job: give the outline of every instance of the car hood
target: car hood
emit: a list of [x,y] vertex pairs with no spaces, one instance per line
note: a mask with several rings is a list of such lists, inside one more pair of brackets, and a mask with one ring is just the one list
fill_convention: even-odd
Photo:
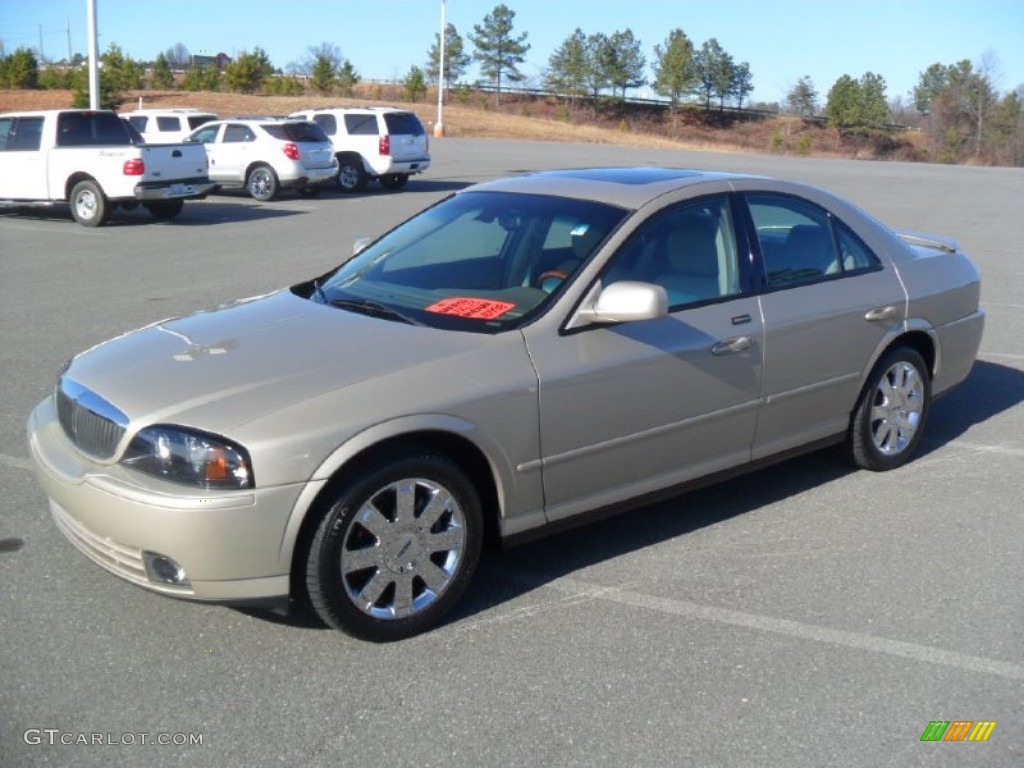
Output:
[[65,375],[109,401],[128,417],[134,429],[152,423],[173,423],[226,433],[238,425],[325,392],[467,352],[487,343],[489,335],[444,331],[356,314],[350,311],[320,304],[284,291],[181,317],[165,320],[105,342],[75,357]]

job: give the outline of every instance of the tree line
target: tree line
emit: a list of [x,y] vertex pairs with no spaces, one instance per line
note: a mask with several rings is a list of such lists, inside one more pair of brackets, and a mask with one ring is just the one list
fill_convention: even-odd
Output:
[[[667,101],[673,116],[685,104],[724,108],[727,102],[742,108],[754,88],[750,63],[737,60],[713,37],[696,45],[681,28],[674,28],[653,49],[649,67],[642,43],[630,29],[588,33],[578,26],[549,56],[541,84],[572,108],[585,103],[595,115],[604,102],[624,102],[628,91],[648,86]],[[317,93],[350,96],[361,75],[335,44],[325,42],[308,49],[305,59],[289,64],[286,72],[274,67],[264,49],[244,50],[222,68],[195,58],[181,42],[163,51],[151,63],[135,61],[113,42],[101,56],[101,105],[118,107],[125,92],[144,88],[302,95],[310,88]],[[994,85],[994,65],[988,55],[977,68],[967,60],[948,65],[935,63],[922,72],[913,93],[916,120],[927,134],[932,158],[947,162],[970,160],[1024,165],[1024,85],[1000,97]],[[457,87],[474,61],[499,106],[503,90],[527,79],[520,69],[531,47],[528,33],[515,30],[515,10],[499,3],[464,38],[452,23],[444,29],[444,88]],[[869,71],[858,78],[844,73],[829,89],[823,105],[810,75],[800,78],[787,95],[781,109],[797,116],[828,122],[838,140],[874,136],[889,129],[894,104],[887,99],[885,78]],[[0,88],[71,88],[78,106],[88,105],[88,85],[82,57],[43,67],[30,49],[22,48],[0,58]],[[400,82],[408,99],[421,100],[440,74],[441,39],[436,32],[423,66],[412,65]]]

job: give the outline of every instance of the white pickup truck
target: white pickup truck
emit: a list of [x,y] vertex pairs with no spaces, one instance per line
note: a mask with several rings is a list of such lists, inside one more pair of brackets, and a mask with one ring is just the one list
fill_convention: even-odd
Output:
[[206,150],[200,145],[139,143],[126,123],[113,111],[68,109],[0,114],[0,206],[52,205],[59,202],[68,202],[74,219],[85,226],[100,226],[106,221],[113,207],[133,208],[141,202],[157,220],[169,220],[181,212],[184,200],[202,198],[216,190],[217,184],[209,180]]

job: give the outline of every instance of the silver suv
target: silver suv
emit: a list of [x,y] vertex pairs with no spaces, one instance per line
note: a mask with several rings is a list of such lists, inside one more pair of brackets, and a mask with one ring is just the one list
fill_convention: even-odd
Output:
[[339,162],[338,187],[344,192],[356,192],[364,189],[369,179],[377,179],[384,188],[401,189],[411,175],[425,171],[430,166],[429,143],[424,126],[415,113],[392,107],[343,107],[305,110],[294,114],[290,117],[311,120],[321,127],[330,139]]
[[313,196],[337,175],[338,167],[329,140],[318,126],[308,121],[259,117],[253,118],[230,118],[206,123],[191,133],[185,141],[204,144],[208,156],[210,178],[225,186],[243,186],[253,198],[262,202],[272,200],[282,188],[294,188],[303,196]]

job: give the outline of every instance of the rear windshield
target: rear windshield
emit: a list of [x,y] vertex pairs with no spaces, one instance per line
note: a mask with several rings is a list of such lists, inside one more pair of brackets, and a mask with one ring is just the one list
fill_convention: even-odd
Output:
[[260,125],[264,130],[273,137],[282,140],[287,140],[297,142],[327,142],[328,138],[321,128],[312,122],[289,122],[280,124]]
[[90,146],[129,145],[133,143],[125,122],[113,112],[63,112],[58,116],[57,129],[57,146]]
[[422,124],[416,115],[412,113],[385,113],[384,118],[387,125],[389,134],[394,135],[413,135],[417,136],[425,134],[425,130]]

